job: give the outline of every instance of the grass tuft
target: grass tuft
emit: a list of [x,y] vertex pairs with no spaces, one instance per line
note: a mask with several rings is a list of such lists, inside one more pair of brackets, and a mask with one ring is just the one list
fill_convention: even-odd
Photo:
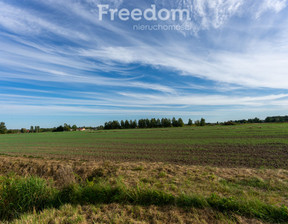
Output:
[[52,205],[54,200],[54,196],[57,194],[57,190],[50,187],[45,180],[35,177],[22,178],[11,175],[5,177],[0,177],[0,219],[9,219],[18,217],[21,213],[28,212],[32,212],[34,208],[36,210],[40,210],[44,208]]
[[189,207],[202,208],[209,207],[209,205],[207,201],[204,197],[196,196],[190,196],[183,194],[179,196],[176,201],[177,206],[182,207]]
[[283,206],[279,208],[275,206],[269,205],[257,200],[253,201],[242,201],[233,197],[226,198],[222,198],[216,194],[212,194],[207,200],[207,201],[212,208],[222,212],[233,212],[243,216],[256,218],[260,219],[264,221],[281,223],[282,222],[288,222],[288,211],[287,207]]

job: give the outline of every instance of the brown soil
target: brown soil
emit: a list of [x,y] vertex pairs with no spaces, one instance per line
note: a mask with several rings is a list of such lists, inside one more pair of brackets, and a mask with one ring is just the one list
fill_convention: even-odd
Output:
[[[129,162],[138,162],[142,161],[151,162],[160,162],[184,165],[196,165],[222,167],[262,168],[275,168],[288,169],[288,145],[279,143],[271,144],[248,145],[243,144],[239,145],[235,144],[231,145],[216,144],[204,145],[187,145],[171,144],[166,146],[162,144],[158,146],[156,145],[137,145],[121,143],[112,147],[106,148],[105,146],[95,149],[91,148],[73,149],[68,150],[64,149],[60,150],[52,148],[50,152],[30,153],[25,153],[25,155],[35,156],[39,156],[44,158],[57,159],[84,160],[91,161],[104,161],[108,160],[112,161]],[[22,155],[20,154],[14,154],[10,153],[10,155]]]

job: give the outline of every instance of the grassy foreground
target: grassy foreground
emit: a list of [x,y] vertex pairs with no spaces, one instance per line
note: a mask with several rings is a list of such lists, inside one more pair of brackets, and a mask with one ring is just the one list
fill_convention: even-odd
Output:
[[[0,217],[3,222],[26,223],[39,223],[41,219],[45,223],[82,223],[135,223],[139,222],[148,223],[230,223],[288,223],[288,212],[287,208],[288,196],[288,172],[284,170],[237,168],[220,168],[177,165],[158,163],[150,163],[144,162],[140,163],[122,162],[117,163],[101,162],[50,160],[2,156],[0,170],[1,175],[0,182]],[[12,171],[19,174],[8,174]]]
[[65,187],[59,190],[48,185],[45,180],[33,177],[25,178],[10,176],[0,178],[0,196],[1,200],[0,205],[0,219],[4,220],[18,218],[20,214],[27,212],[38,211],[47,208],[57,208],[67,203],[76,205],[95,204],[108,204],[115,203],[124,204],[143,205],[147,206],[151,205],[164,206],[168,205],[178,207],[201,208],[201,209],[208,208],[214,209],[221,212],[232,212],[238,215],[250,218],[256,218],[264,221],[276,223],[284,222],[288,222],[288,208],[285,206],[279,207],[267,204],[260,201],[246,201],[233,197],[223,197],[213,194],[207,198],[197,195],[188,195],[184,194],[176,196],[172,194],[156,189],[139,186],[129,189],[124,184],[118,183],[114,186],[104,182],[96,182],[92,181],[88,182],[84,185],[76,184]]

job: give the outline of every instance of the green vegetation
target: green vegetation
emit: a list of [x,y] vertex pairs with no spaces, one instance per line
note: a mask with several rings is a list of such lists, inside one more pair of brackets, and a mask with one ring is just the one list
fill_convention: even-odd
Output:
[[0,125],[0,134],[4,134],[8,131],[7,130],[6,126],[4,122],[1,122]]
[[128,120],[125,121],[121,120],[121,122],[117,121],[117,120],[106,122],[105,121],[104,127],[98,128],[99,129],[103,129],[107,130],[112,129],[122,129],[149,128],[158,128],[177,127],[183,127],[184,125],[182,118],[175,119],[177,118],[173,117],[172,120],[167,118],[158,119],[154,118],[150,119],[139,119],[138,122],[136,120],[132,121],[133,120],[128,121]]
[[136,129],[89,131],[83,132],[39,133],[11,135],[0,135],[0,153],[12,155],[19,155],[60,158],[77,158],[86,160],[93,159],[121,161],[146,161],[165,162],[181,164],[198,165],[205,165],[225,167],[288,168],[288,157],[287,153],[288,147],[288,123],[281,124],[251,124],[228,126],[209,126],[199,127],[191,126],[180,128]]
[[270,222],[288,222],[288,210],[286,206],[279,207],[271,205],[258,201],[244,201],[238,198],[231,197],[227,198],[213,194],[207,198],[195,195],[192,196],[184,194],[176,196],[157,189],[149,188],[139,185],[135,188],[128,188],[120,182],[113,186],[106,182],[99,182],[87,181],[86,184],[76,184],[67,186],[60,189],[53,188],[47,184],[45,180],[33,177],[23,178],[9,175],[11,176],[0,178],[0,219],[5,220],[19,217],[21,213],[30,212],[34,209],[39,211],[45,208],[54,207],[58,208],[59,206],[67,203],[72,204],[95,204],[112,203],[144,205],[155,205],[160,206],[169,205],[181,207],[211,208],[223,212],[233,212],[239,215],[256,218]]
[[270,122],[268,123],[273,122],[288,122],[288,116],[274,116],[272,117],[267,117],[265,120],[265,122]]
[[0,219],[9,219],[17,217],[22,213],[26,212],[30,212],[34,209],[39,210],[52,205],[56,191],[52,188],[48,186],[45,180],[38,178],[31,177],[29,178],[21,178],[13,176],[9,176],[7,177],[1,177],[0,182]]

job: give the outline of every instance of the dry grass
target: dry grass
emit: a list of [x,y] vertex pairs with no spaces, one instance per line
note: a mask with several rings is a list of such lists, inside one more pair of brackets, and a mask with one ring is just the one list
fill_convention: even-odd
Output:
[[[53,179],[55,185],[59,187],[82,181],[100,178],[108,181],[113,184],[120,180],[128,187],[134,187],[140,183],[146,186],[157,188],[178,196],[180,193],[191,194],[199,194],[204,196],[208,196],[216,192],[222,196],[239,196],[248,198],[253,200],[255,198],[270,204],[284,204],[288,205],[288,171],[280,169],[261,169],[239,168],[223,168],[167,164],[161,163],[137,162],[106,162],[80,161],[72,160],[68,161],[13,157],[0,156],[0,174],[14,172],[19,175],[24,176],[35,175],[47,179]],[[257,180],[261,185],[254,186],[251,180]]]
[[145,207],[141,206],[125,205],[114,204],[94,206],[91,205],[87,206],[73,206],[68,204],[61,207],[59,210],[55,209],[48,209],[38,214],[34,213],[34,214],[22,216],[21,218],[12,222],[14,224],[34,224],[38,223],[61,224],[72,224],[77,223],[81,224],[96,223],[121,223],[125,224],[130,223],[144,224],[153,223],[157,224],[164,223],[177,223],[210,224],[214,223],[217,224],[226,223],[255,224],[259,224],[263,223],[254,219],[249,219],[237,216],[229,216],[210,209],[206,209],[202,210],[193,208],[191,209],[184,209],[172,207],[163,207],[149,206]]
[[[94,161],[70,160],[56,160],[44,158],[44,159],[35,158],[15,157],[0,156],[1,163],[0,164],[0,174],[3,174],[13,172],[23,176],[28,175],[38,175],[36,176],[47,178],[52,177],[61,186],[60,182],[70,182],[76,181],[75,174],[79,175],[81,178],[85,179],[90,175],[92,175],[95,170],[102,169],[104,175],[110,175],[127,176],[133,184],[133,180],[145,177],[146,173],[148,178],[152,174],[158,174],[162,177],[181,177],[189,175],[201,179],[206,179],[205,176],[209,176],[213,179],[218,178],[230,179],[231,178],[242,178],[254,176],[261,178],[272,178],[281,182],[288,182],[288,171],[281,169],[262,169],[240,168],[223,168],[203,166],[178,165],[174,164],[146,162],[128,162],[102,161],[98,162]],[[217,177],[211,177],[214,173]]]
[[[60,160],[33,158],[12,157],[0,156],[0,175],[6,174],[12,172],[22,176],[38,176],[45,179],[52,180],[56,187],[60,188],[73,183],[80,183],[87,180],[93,181],[104,180],[113,185],[120,181],[129,188],[141,185],[161,190],[174,195],[180,194],[209,196],[216,191],[218,195],[226,197],[234,197],[249,201],[258,200],[268,204],[280,206],[283,205],[288,205],[288,171],[279,169],[224,168],[181,165],[160,163],[138,162],[113,162],[70,160]],[[87,206],[76,206],[66,205],[60,208],[60,210],[52,209],[44,210],[42,213],[22,216],[20,220],[14,220],[14,223],[111,223],[262,223],[262,222],[241,217],[236,215],[226,214],[210,209],[199,209],[191,208],[187,209],[172,207],[165,207],[109,204],[111,205]]]

